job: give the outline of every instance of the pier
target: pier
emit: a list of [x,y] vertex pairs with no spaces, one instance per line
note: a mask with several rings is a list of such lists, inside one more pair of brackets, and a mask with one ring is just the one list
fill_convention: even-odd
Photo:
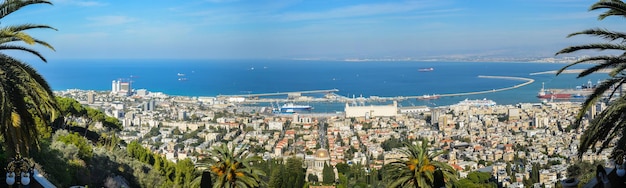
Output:
[[[380,97],[375,97],[365,98],[361,97],[357,98],[351,98],[336,94],[340,90],[336,89],[320,90],[301,91],[266,93],[253,94],[231,95],[219,95],[218,98],[241,97],[245,97],[247,102],[293,102],[291,101],[299,102],[327,102],[331,101],[340,102],[350,102],[372,100],[393,100],[400,101],[410,99],[436,99],[442,97],[448,97],[474,95],[498,92],[515,89],[521,87],[528,85],[534,82],[534,79],[520,77],[500,76],[493,76],[479,75],[478,78],[497,79],[505,79],[525,81],[523,83],[508,87],[489,90],[458,93],[436,94],[432,95],[410,96]],[[303,94],[312,94],[314,93],[325,93],[327,94],[325,98],[321,98],[299,97]],[[260,98],[258,97],[271,96],[279,96],[282,95],[286,95],[289,97],[285,99],[269,98]]]
[[216,97],[236,97],[255,98],[267,96],[275,96],[286,95],[290,97],[295,96],[300,96],[303,94],[325,93],[334,93],[340,91],[337,89],[329,89],[327,90],[319,90],[299,91],[286,92],[266,93],[251,94],[233,95],[219,95]]
[[[509,90],[525,86],[534,82],[534,79],[518,77],[502,76],[490,76],[481,75],[477,76],[480,78],[499,79],[504,79],[519,80],[526,81],[526,82],[516,85],[509,87],[502,88],[489,90],[482,91],[468,92],[461,93],[439,94],[434,95],[430,96],[439,97],[447,97],[460,96],[473,95],[480,94],[491,93]],[[403,98],[425,99],[424,96],[407,96]]]

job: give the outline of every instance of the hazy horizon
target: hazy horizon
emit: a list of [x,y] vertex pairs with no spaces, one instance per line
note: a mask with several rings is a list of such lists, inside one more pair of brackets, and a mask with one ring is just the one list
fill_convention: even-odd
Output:
[[[283,0],[274,1],[216,0],[197,0],[180,2],[159,0],[153,1],[53,0],[54,6],[40,5],[30,6],[5,18],[2,24],[20,24],[24,23],[45,24],[55,27],[59,31],[45,30],[29,31],[30,34],[53,45],[57,52],[37,47],[49,59],[92,59],[97,58],[120,59],[128,58],[139,59],[273,59],[314,58],[338,59],[347,58],[404,58],[467,57],[546,57],[567,46],[601,40],[587,37],[565,38],[570,33],[597,27],[620,31],[626,30],[621,19],[614,18],[598,21],[597,16],[601,11],[586,11],[595,1],[573,0],[558,0],[466,1],[458,0],[424,1],[311,1]],[[17,57],[29,57],[20,52]]]

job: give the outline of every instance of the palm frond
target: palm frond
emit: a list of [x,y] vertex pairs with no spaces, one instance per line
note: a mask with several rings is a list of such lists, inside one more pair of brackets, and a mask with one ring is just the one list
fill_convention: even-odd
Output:
[[589,127],[586,129],[581,138],[579,151],[577,152],[580,158],[587,150],[598,142],[603,142],[602,147],[595,151],[600,152],[607,147],[609,142],[610,142],[616,137],[618,132],[622,132],[624,128],[625,120],[623,116],[626,111],[626,96],[622,96],[614,101],[594,119],[590,123]]
[[55,28],[47,25],[37,24],[22,24],[18,25],[12,25],[1,28],[4,30],[15,32],[19,32],[28,30],[33,29],[51,29],[56,31],[59,30]]
[[[222,144],[214,147],[211,151],[209,166],[216,179],[216,186],[225,187],[259,187],[262,179],[266,174],[262,171],[250,165],[252,163],[258,162],[262,160],[262,158],[258,156],[247,156],[250,154],[244,149],[236,150],[235,147],[229,147],[225,144]],[[245,146],[241,147],[245,149]]]
[[579,74],[577,77],[577,78],[581,78],[593,73],[595,73],[603,69],[612,68],[622,65],[622,66],[626,64],[626,59],[624,59],[621,57],[612,57],[614,58],[607,59],[603,62],[592,67],[586,69],[580,73]]
[[583,102],[582,107],[579,112],[573,125],[574,128],[578,128],[586,112],[594,105],[595,105],[598,100],[603,97],[603,95],[618,83],[622,82],[624,80],[620,78],[612,78],[602,82],[595,88],[593,93],[587,97],[587,99]]
[[431,151],[427,140],[423,140],[418,144],[404,143],[404,149],[400,151],[405,155],[401,160],[390,163],[386,173],[390,175],[386,181],[388,187],[430,187],[434,181],[434,170],[439,169],[445,171],[444,178],[447,184],[451,184],[458,179],[456,176],[456,172],[452,167],[445,163],[440,162],[433,160],[438,156],[447,152],[448,151]]
[[37,51],[33,49],[28,48],[20,46],[10,45],[0,45],[0,50],[19,50],[27,52],[32,54],[40,58],[42,61],[47,62],[46,58],[40,53]]
[[51,89],[42,77],[31,67],[22,62],[0,53],[0,73],[2,80],[0,90],[0,101],[11,101],[1,106],[2,114],[11,114],[0,116],[0,122],[5,122],[8,124],[0,124],[2,134],[5,136],[5,143],[9,145],[20,146],[18,147],[12,147],[10,153],[19,153],[27,155],[32,145],[37,149],[38,141],[38,137],[35,118],[39,118],[47,126],[51,121],[56,116],[58,109]]
[[45,0],[6,0],[1,4],[0,5],[0,19],[1,19],[10,14],[20,9],[29,5],[38,4],[47,4],[51,5],[53,4],[49,1]]
[[602,0],[592,5],[589,10],[592,11],[592,10],[605,9],[610,9],[603,13],[598,16],[598,20],[602,20],[609,16],[625,16],[626,14],[626,4],[625,4],[621,1],[612,0],[606,1]]
[[556,75],[558,75],[570,67],[575,66],[575,65],[587,62],[604,61],[609,61],[614,58],[618,58],[614,56],[595,56],[593,57],[589,57],[580,59],[563,67],[557,71]]
[[572,33],[567,36],[568,38],[571,37],[579,35],[591,35],[595,36],[612,41],[619,39],[626,40],[626,33],[621,32],[609,31],[605,29],[595,28],[593,29],[589,29],[578,32]]
[[626,50],[626,45],[621,44],[603,43],[598,43],[594,44],[587,44],[567,47],[556,53],[556,55],[571,53],[582,50],[596,50],[600,51],[607,50],[619,50],[623,51]]

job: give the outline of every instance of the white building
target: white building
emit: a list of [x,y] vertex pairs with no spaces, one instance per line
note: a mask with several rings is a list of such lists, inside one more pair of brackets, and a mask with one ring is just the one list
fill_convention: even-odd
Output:
[[112,88],[111,93],[115,93],[114,94],[119,92],[120,88],[119,87],[119,82],[117,80],[113,80],[112,83]]
[[146,89],[137,89],[136,91],[136,95],[139,96],[147,96],[149,93],[150,92]]
[[283,123],[278,121],[270,121],[268,124],[268,130],[282,130],[283,128]]
[[112,83],[112,88],[111,93],[114,94],[120,94],[128,96],[132,93],[132,89],[131,82],[129,81],[123,81],[120,79],[118,80],[113,80]]
[[376,106],[372,105],[368,106],[350,106],[350,105],[346,103],[345,110],[346,116],[347,118],[358,117],[372,118],[373,117],[390,117],[397,116],[398,114],[398,110],[397,103],[395,100],[392,105],[388,105]]
[[417,114],[421,113],[430,112],[430,108],[426,106],[414,106],[410,107],[404,107],[399,109],[402,114],[412,113]]

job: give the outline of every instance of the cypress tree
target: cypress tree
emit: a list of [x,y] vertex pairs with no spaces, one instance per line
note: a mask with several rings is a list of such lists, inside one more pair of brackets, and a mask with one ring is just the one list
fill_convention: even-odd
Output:
[[273,169],[272,170],[269,181],[269,185],[267,185],[271,188],[281,188],[282,186],[283,180],[283,176],[281,172],[285,171],[284,170],[284,166],[282,164],[279,164]]
[[324,166],[322,173],[323,177],[323,179],[322,180],[324,184],[331,184],[335,182],[335,175],[332,167],[329,165],[325,163]]

